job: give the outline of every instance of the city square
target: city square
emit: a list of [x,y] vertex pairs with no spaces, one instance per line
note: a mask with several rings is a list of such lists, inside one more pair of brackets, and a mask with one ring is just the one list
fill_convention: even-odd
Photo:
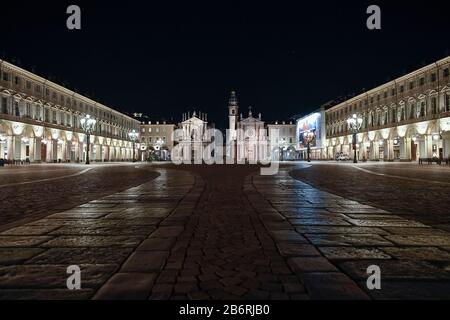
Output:
[[[82,300],[84,305],[123,308],[124,312],[141,308],[181,319],[254,317],[272,319],[282,311],[290,313],[309,308],[332,313],[340,309],[362,317],[385,301],[450,300],[450,61],[448,9],[442,4],[321,2],[295,4],[215,2],[212,6],[198,2],[95,2],[70,4],[6,3],[0,45],[0,302],[46,300]],[[362,314],[352,307],[363,307]]]
[[[436,190],[447,190],[450,168],[424,167],[414,164],[359,164],[326,162],[309,164],[299,163],[281,163],[279,174],[272,176],[260,176],[258,167],[249,165],[219,166],[194,165],[177,166],[165,163],[143,164],[109,164],[109,170],[98,164],[85,173],[85,167],[74,165],[44,165],[26,168],[7,168],[0,173],[9,186],[23,184],[23,193],[8,193],[8,188],[2,186],[2,217],[0,229],[0,278],[2,299],[184,299],[188,300],[299,299],[443,299],[449,294],[450,224],[445,209],[448,205],[448,197],[443,196],[436,202]],[[83,197],[64,204],[64,194],[74,186],[63,176],[76,174],[83,182]],[[81,290],[66,290],[66,268],[70,265],[79,265],[81,269]],[[377,264],[381,269],[381,290],[368,290],[366,286],[366,268]],[[110,179],[110,188],[95,188],[97,180]],[[54,188],[52,195],[60,201],[51,202],[42,195]],[[115,180],[122,180],[124,172],[131,177],[119,187]],[[430,182],[417,177],[431,174],[435,177]],[[323,167],[334,172],[332,183]],[[7,212],[16,212],[14,219],[8,217]],[[46,202],[46,214],[42,212],[42,202]],[[341,179],[352,180],[342,187]],[[395,182],[396,188],[382,191]],[[25,197],[28,207],[20,207]],[[421,200],[414,203],[411,193]],[[33,175],[24,175],[24,170],[32,171]],[[50,176],[56,180],[45,181]]]

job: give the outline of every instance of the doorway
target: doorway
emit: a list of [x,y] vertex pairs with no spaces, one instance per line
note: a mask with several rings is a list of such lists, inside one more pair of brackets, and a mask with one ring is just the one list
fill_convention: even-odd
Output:
[[42,162],[46,162],[47,160],[47,144],[41,143],[41,160]]

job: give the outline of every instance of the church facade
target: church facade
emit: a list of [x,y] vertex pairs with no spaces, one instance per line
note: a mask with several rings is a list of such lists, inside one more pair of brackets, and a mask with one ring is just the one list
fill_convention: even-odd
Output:
[[174,150],[176,154],[174,156],[177,161],[182,161],[185,163],[202,163],[203,154],[207,145],[211,142],[211,138],[208,135],[208,127],[207,114],[205,113],[194,111],[191,116],[191,112],[184,113],[182,117],[182,122],[178,124],[178,128],[175,132],[174,137],[175,142],[179,145]]
[[230,95],[228,106],[229,116],[229,125],[227,139],[227,157],[237,161],[237,163],[255,163],[266,160],[270,157],[269,142],[267,133],[261,113],[258,114],[258,118],[253,116],[252,108],[249,107],[247,117],[243,117],[242,112],[239,117],[239,106],[237,96],[235,91],[232,91]]

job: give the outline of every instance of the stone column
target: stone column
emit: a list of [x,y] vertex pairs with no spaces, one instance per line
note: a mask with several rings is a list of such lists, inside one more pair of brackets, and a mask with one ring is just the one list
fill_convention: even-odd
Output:
[[412,138],[405,138],[405,147],[407,160],[412,160],[413,157],[412,156],[411,152],[412,152],[411,148]]
[[13,136],[8,136],[6,142],[7,140],[7,156],[8,160],[14,160],[14,155],[13,140]]
[[109,146],[105,146],[104,157],[104,161],[109,161],[110,152],[110,148]]
[[34,162],[35,154],[35,138],[29,138],[29,159],[30,163]]
[[99,144],[97,144],[95,145],[96,153],[96,159],[94,159],[98,162],[102,162],[102,156],[103,150],[103,146]]
[[66,155],[65,160],[70,160],[71,162],[75,159],[72,158],[72,141],[66,141],[65,144],[65,153]]
[[21,160],[21,153],[22,145],[21,136],[14,135],[12,140],[13,154],[13,159],[16,160]]
[[[93,147],[94,145],[91,141],[89,148],[89,158],[90,162],[94,161],[95,160],[93,156],[94,152]],[[92,140],[92,137],[91,138]]]
[[58,144],[59,149],[60,147],[60,152],[58,158],[59,159],[61,159],[61,162],[65,162],[67,158],[67,144],[65,141],[61,144]]
[[428,158],[432,158],[433,156],[433,148],[432,150],[433,143],[436,143],[436,145],[438,144],[436,140],[436,142],[433,141],[432,135],[427,135],[426,138],[427,152],[427,156]]
[[388,146],[387,150],[388,148],[388,155],[387,159],[390,160],[394,160],[394,144],[393,140],[389,139],[387,141]]
[[52,157],[51,158],[52,162],[58,161],[58,141],[56,139],[52,139],[50,148],[52,153]]
[[47,140],[46,149],[46,162],[48,163],[52,162],[52,140]]
[[34,157],[33,161],[35,162],[39,162],[39,164],[42,160],[41,156],[42,148],[42,138],[40,137],[36,137],[34,143],[35,143],[34,150]]
[[6,144],[7,144],[6,140],[4,141],[0,141],[0,159],[5,159],[4,155],[6,150]]
[[83,162],[84,158],[83,160],[84,143],[83,142],[79,142],[78,145],[78,147],[76,151],[76,158],[78,158],[74,160],[77,160],[80,162]]

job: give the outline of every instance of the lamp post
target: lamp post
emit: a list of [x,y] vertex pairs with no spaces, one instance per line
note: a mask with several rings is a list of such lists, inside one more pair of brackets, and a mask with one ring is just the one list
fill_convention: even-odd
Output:
[[347,121],[347,122],[349,130],[352,134],[352,143],[354,151],[354,163],[357,163],[357,134],[361,128],[362,126],[363,120],[361,116],[361,115],[354,113]]
[[162,148],[163,144],[164,146],[164,140],[160,138],[158,139],[157,139],[156,143],[156,147],[159,153],[159,159],[161,162]]
[[307,140],[307,162],[311,162],[310,158],[310,154],[311,150],[310,143],[314,137],[314,133],[313,131],[309,131],[307,132],[306,132],[305,136]]
[[279,143],[279,149],[278,147],[280,158],[279,156],[279,160],[284,161],[284,153],[287,148],[287,143],[285,139],[282,139]]
[[88,114],[85,117],[80,120],[81,126],[86,135],[87,144],[86,149],[86,164],[89,165],[90,163],[89,159],[90,145],[90,136],[91,134],[94,130],[96,122],[97,121]]
[[138,134],[134,128],[129,134],[130,139],[132,142],[133,154],[133,158],[132,162],[136,162],[135,155],[135,143],[138,137]]

